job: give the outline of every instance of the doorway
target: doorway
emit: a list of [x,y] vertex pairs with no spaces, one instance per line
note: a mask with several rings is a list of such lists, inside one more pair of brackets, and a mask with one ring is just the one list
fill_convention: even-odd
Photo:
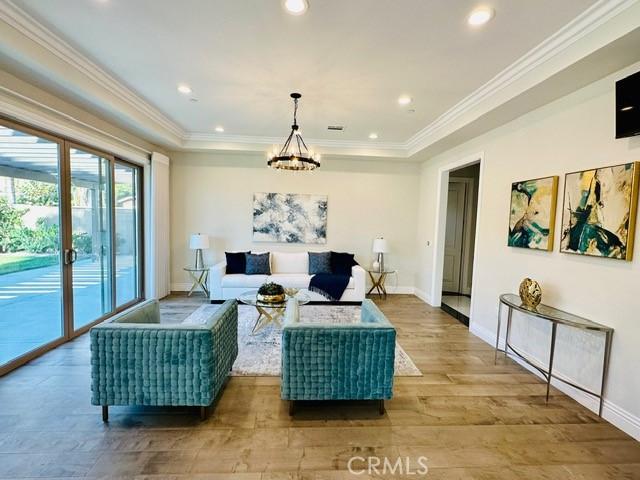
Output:
[[475,234],[477,222],[478,198],[478,188],[480,180],[480,165],[479,161],[459,168],[455,168],[449,171],[446,194],[445,227],[443,249],[441,300],[441,308],[468,327],[471,313],[471,305],[475,240]]

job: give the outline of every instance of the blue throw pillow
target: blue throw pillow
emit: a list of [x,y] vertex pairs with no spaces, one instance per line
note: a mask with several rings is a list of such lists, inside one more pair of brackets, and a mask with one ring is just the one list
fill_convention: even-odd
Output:
[[332,250],[331,255],[331,269],[333,274],[346,275],[351,276],[353,266],[358,265],[354,258],[354,254],[334,252]]
[[245,255],[250,252],[225,252],[226,260],[226,274],[245,274],[246,270],[246,259]]
[[270,253],[257,254],[245,253],[246,261],[246,274],[249,275],[271,275],[270,266]]
[[308,252],[309,260],[309,275],[320,274],[332,274],[331,265],[331,252]]

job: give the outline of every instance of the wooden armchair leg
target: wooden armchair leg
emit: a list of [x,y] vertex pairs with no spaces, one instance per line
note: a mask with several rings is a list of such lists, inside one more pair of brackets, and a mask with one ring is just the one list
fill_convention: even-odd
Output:
[[385,411],[384,400],[382,399],[380,400],[379,401],[379,413],[380,415],[384,415]]
[[200,409],[200,419],[202,420],[206,420],[207,416],[207,407],[205,406],[201,406]]
[[289,403],[289,416],[293,416],[295,412],[295,402],[294,400],[290,400]]
[[103,422],[107,423],[108,421],[109,414],[108,411],[108,406],[104,406],[103,404],[102,409],[102,418]]

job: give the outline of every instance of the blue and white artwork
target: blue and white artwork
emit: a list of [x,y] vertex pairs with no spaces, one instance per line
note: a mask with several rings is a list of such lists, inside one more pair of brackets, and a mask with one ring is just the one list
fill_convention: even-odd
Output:
[[254,193],[253,210],[253,242],[272,242],[318,244],[326,244],[327,214],[327,196],[319,195],[270,193]]

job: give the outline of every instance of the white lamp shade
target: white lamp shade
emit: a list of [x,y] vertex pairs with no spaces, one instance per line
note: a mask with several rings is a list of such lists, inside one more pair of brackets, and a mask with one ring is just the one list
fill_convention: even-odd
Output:
[[388,253],[388,246],[387,241],[383,238],[375,238],[373,242],[373,252],[376,253]]
[[190,244],[189,242],[190,249],[194,250],[201,249],[209,249],[209,236],[204,234],[193,234],[190,238]]

